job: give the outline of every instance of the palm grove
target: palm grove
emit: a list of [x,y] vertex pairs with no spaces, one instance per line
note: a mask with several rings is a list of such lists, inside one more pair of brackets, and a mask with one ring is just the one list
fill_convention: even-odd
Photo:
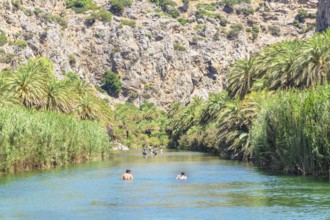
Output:
[[264,49],[260,52],[245,59],[238,61],[230,67],[227,90],[217,94],[211,94],[207,101],[195,97],[189,105],[183,106],[177,103],[172,105],[169,111],[170,119],[167,126],[171,141],[170,145],[174,147],[194,150],[213,151],[231,159],[252,160],[260,166],[276,170],[305,175],[329,175],[330,159],[330,98],[330,89],[328,85],[330,65],[330,30],[326,32],[315,34],[312,38],[301,41],[287,41],[275,44]]
[[[42,169],[67,164],[91,160],[107,158],[110,154],[111,144],[116,138],[131,147],[139,147],[147,145],[166,145],[167,138],[163,121],[166,116],[164,112],[157,109],[153,104],[147,103],[138,108],[131,104],[123,104],[116,106],[115,112],[111,109],[107,99],[103,100],[98,97],[98,90],[78,77],[75,73],[68,73],[64,75],[64,79],[60,80],[54,73],[52,63],[46,58],[29,59],[29,61],[15,70],[3,70],[0,75],[0,172],[5,173],[21,170]],[[103,87],[109,94],[117,94],[121,89],[117,75],[110,71],[105,74]]]

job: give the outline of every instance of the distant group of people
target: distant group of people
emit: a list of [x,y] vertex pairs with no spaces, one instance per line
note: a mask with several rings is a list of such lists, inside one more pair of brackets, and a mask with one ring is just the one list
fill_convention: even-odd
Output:
[[[133,174],[132,176],[131,171],[130,169],[126,169],[126,171],[122,176],[122,180],[133,180]],[[177,175],[176,179],[181,180],[187,180],[187,176],[186,176],[184,171],[180,171],[182,172],[178,175]]]
[[156,156],[159,152],[161,155],[163,152],[163,151],[162,147],[152,147],[148,146],[150,147],[144,147],[142,150],[142,152],[143,156],[147,156],[149,151],[150,154],[152,154]]

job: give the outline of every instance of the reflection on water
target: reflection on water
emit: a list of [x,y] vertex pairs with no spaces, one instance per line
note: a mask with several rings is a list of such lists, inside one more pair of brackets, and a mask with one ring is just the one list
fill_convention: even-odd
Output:
[[[0,219],[14,218],[19,219],[299,219],[330,219],[330,192],[329,180],[304,177],[282,176],[268,174],[260,171],[248,163],[221,160],[217,157],[199,153],[185,152],[166,152],[162,155],[143,157],[140,152],[116,152],[109,161],[97,162],[40,172],[33,172],[10,175],[0,177]],[[131,181],[121,181],[120,176],[129,167],[135,179]],[[175,180],[176,175],[183,169],[188,177],[187,181]]]

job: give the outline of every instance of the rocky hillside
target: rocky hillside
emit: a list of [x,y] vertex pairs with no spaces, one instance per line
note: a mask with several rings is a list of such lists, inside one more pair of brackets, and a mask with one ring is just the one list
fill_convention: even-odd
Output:
[[54,64],[54,68],[59,77],[67,72],[75,72],[88,81],[99,86],[105,72],[111,70],[119,75],[124,89],[118,98],[123,101],[128,100],[138,104],[145,100],[153,102],[165,107],[173,101],[188,102],[194,96],[207,96],[209,92],[222,90],[226,81],[226,67],[237,59],[243,58],[269,44],[287,39],[298,38],[304,38],[314,33],[315,25],[316,3],[312,1],[302,2],[271,2],[266,4],[259,2],[235,4],[230,6],[218,0],[192,0],[184,5],[181,0],[176,2],[178,6],[160,7],[147,0],[134,0],[132,4],[124,8],[122,15],[113,15],[111,20],[96,17],[96,13],[102,8],[108,11],[112,5],[110,0],[95,0],[94,2],[98,7],[83,13],[77,13],[67,6],[65,0],[3,0],[0,4],[0,69],[14,67],[25,62],[28,58],[42,56],[49,58]]

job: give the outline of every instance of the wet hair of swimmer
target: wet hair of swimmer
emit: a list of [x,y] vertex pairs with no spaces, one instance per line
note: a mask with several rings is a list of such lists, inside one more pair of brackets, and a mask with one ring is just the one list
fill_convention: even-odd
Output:
[[184,173],[182,170],[181,175],[185,175],[185,171]]
[[130,173],[132,171],[130,169],[126,169],[126,173]]

